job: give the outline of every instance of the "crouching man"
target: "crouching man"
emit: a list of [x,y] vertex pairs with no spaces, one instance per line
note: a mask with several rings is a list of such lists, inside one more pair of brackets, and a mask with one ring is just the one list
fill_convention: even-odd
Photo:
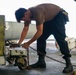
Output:
[[[35,34],[30,40],[26,42],[22,45],[24,48],[28,48],[30,44],[37,40],[37,49],[38,61],[34,64],[30,65],[31,68],[46,68],[45,58],[46,52],[46,39],[52,34],[54,36],[60,47],[60,50],[63,55],[63,59],[65,60],[66,64],[65,68],[63,69],[63,73],[69,73],[73,71],[73,67],[70,59],[71,55],[69,50],[68,47],[67,42],[65,40],[66,35],[65,30],[65,24],[69,21],[68,18],[68,13],[64,10],[58,6],[53,4],[48,4],[48,3],[46,4],[41,4],[34,7],[30,7],[29,9],[21,8],[20,8],[15,11],[15,15],[18,23],[19,22],[20,24],[20,21],[24,21],[24,27],[22,31],[20,39],[18,43],[20,45],[22,43],[26,36],[31,22],[32,20],[36,21],[36,28],[37,30]],[[39,53],[38,52],[38,51],[42,53],[43,53],[43,55]]]

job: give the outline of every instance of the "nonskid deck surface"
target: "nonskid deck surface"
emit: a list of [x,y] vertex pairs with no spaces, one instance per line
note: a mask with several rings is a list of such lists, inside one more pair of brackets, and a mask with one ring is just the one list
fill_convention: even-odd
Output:
[[[6,75],[4,74],[9,75],[72,75],[70,74],[63,74],[62,71],[65,66],[65,64],[60,63],[50,59],[46,57],[45,59],[47,67],[45,68],[47,69],[36,69],[26,70],[20,71],[19,68],[12,65],[6,65],[2,66],[1,64],[0,68],[0,75]],[[59,50],[57,50],[54,44],[53,42],[53,44],[49,43],[47,45],[46,51],[48,56],[60,61],[65,62],[62,58],[62,55]],[[29,61],[30,63],[28,64],[32,64],[36,62],[37,62],[37,55],[36,51],[34,51],[31,49],[29,49],[29,59],[30,57]],[[76,65],[76,52],[74,49],[72,52],[71,50],[72,57],[71,58],[73,65]],[[30,46],[36,49],[36,43],[34,43]],[[76,67],[73,68],[76,69]]]

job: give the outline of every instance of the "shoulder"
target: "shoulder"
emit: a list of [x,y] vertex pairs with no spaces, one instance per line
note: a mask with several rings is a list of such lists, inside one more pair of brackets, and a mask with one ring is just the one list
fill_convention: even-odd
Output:
[[24,22],[25,27],[26,26],[30,26],[28,25],[32,22],[31,21],[28,21]]

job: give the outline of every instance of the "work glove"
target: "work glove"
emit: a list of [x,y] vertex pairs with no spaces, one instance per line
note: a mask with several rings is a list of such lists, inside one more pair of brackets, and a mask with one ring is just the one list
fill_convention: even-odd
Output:
[[16,43],[12,44],[11,43],[10,48],[14,47],[12,48],[16,47],[20,47],[20,45]]

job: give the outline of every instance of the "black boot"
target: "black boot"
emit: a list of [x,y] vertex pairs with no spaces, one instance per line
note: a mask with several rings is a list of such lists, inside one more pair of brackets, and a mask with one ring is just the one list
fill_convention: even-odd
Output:
[[69,73],[73,72],[73,66],[72,66],[70,58],[66,58],[65,60],[66,62],[66,66],[63,71],[63,73]]
[[31,68],[46,68],[45,57],[46,56],[39,56],[38,61],[34,64],[28,66]]

